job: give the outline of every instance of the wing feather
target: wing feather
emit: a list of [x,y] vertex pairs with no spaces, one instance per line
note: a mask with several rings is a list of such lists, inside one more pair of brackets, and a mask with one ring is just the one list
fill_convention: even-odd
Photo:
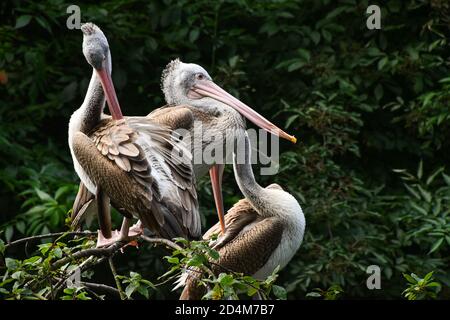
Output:
[[[147,221],[146,227],[158,225],[158,228],[149,228],[160,234],[198,238],[201,233],[200,217],[198,210],[198,202],[195,187],[195,178],[191,164],[192,156],[181,141],[172,136],[170,129],[148,118],[140,117],[130,117],[116,122],[109,118],[101,121],[99,125],[90,133],[91,140],[104,158],[110,160],[119,169],[128,174],[139,186],[141,196],[149,203],[145,206],[150,208],[151,212],[131,212],[131,214],[143,216],[154,214],[154,218],[141,219]],[[174,184],[175,191],[165,195],[161,193],[161,183]],[[154,179],[153,171],[161,179]],[[181,156],[173,158],[173,152]],[[163,228],[171,229],[166,232]],[[156,201],[157,205],[152,204]]]

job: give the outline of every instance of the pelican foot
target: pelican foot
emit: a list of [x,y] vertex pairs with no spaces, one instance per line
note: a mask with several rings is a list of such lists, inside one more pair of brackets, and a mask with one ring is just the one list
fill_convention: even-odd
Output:
[[111,246],[110,245],[120,241],[125,242],[130,242],[123,247],[129,246],[133,246],[138,247],[137,238],[143,234],[143,227],[135,225],[129,229],[128,236],[123,236],[121,231],[115,230],[111,231],[112,235],[111,238],[105,238],[99,229],[98,232],[97,243],[96,248]]
[[100,230],[98,230],[97,244],[96,246],[97,248],[106,247],[111,245],[119,241],[121,241],[121,235],[119,231],[117,230],[115,230],[111,231],[112,236],[109,238],[105,238]]
[[141,222],[139,220],[137,223],[130,227],[128,234],[131,237],[136,237],[140,236],[144,234],[144,228]]

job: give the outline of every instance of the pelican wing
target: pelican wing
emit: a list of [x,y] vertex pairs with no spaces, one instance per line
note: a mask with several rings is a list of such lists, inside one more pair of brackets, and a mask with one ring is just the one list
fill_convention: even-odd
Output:
[[[88,137],[79,132],[75,135],[74,144],[74,152],[80,164],[97,185],[101,185],[115,206],[119,206],[119,211],[137,216],[147,228],[166,238],[196,236],[200,233],[200,221],[195,190],[195,185],[187,186],[189,180],[193,180],[192,171],[189,165],[181,165],[175,169],[178,162],[174,161],[167,163],[159,161],[169,158],[171,150],[179,148],[171,139],[170,131],[144,118],[132,117],[122,120],[114,121],[109,118],[101,121]],[[164,183],[172,183],[176,185],[175,194],[180,188],[182,194],[186,191],[191,195],[183,198],[178,194],[168,198],[164,197],[161,192]]]
[[146,117],[155,122],[165,126],[173,130],[181,128],[184,129],[189,129],[193,126],[194,120],[194,115],[192,111],[189,106],[183,105],[177,106],[164,106],[154,110]]
[[283,223],[277,218],[270,217],[262,220],[258,222],[248,231],[240,233],[232,240],[218,250],[220,257],[214,269],[218,272],[223,272],[226,270],[231,270],[249,275],[252,275],[262,268],[268,260],[273,252],[280,243],[283,230]]
[[226,231],[224,235],[221,234],[221,229],[219,221],[213,226],[203,235],[203,239],[207,240],[212,238],[214,234],[220,237],[210,245],[216,250],[218,250],[236,237],[243,229],[245,227],[255,222],[260,219],[257,213],[250,204],[250,202],[246,199],[241,199],[229,210],[225,216],[225,221]]
[[[183,226],[189,230],[191,237],[198,238],[201,236],[201,228],[200,217],[198,209],[198,203],[195,177],[192,166],[192,154],[178,136],[174,135],[171,129],[163,125],[157,124],[152,119],[139,117],[127,117],[127,124],[137,132],[139,136],[136,142],[143,146],[147,157],[160,178],[166,185],[170,185],[170,190],[174,189],[175,193],[162,195],[158,200],[165,202],[172,203],[172,214],[180,221],[182,221]],[[152,140],[150,145],[147,141]],[[179,210],[175,209],[179,206]]]

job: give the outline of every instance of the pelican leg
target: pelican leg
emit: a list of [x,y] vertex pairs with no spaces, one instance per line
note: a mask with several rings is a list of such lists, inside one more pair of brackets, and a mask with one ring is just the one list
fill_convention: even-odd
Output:
[[131,226],[132,220],[133,219],[125,217],[123,220],[122,225],[120,231],[114,230],[110,238],[103,237],[101,232],[99,232],[99,236],[97,244],[97,247],[102,247],[111,245],[118,241],[131,242],[127,245],[137,246],[136,238],[140,236],[143,232],[143,228],[141,222],[136,223],[135,225]]
[[222,177],[224,169],[224,164],[214,164],[210,169],[209,174],[210,172],[211,183],[215,202],[216,208],[218,214],[221,227],[222,234],[225,234],[224,206],[223,204],[222,189],[221,184],[222,186]]
[[111,223],[110,204],[109,206],[110,201],[108,196],[103,192],[99,185],[97,188],[96,198],[98,210],[98,220],[100,229],[98,233],[97,247],[104,246],[108,244],[110,239],[112,239],[112,233],[111,229],[112,227]]
[[132,220],[130,219],[125,217],[123,220],[120,232],[120,236],[122,240],[128,239],[129,237],[129,231]]

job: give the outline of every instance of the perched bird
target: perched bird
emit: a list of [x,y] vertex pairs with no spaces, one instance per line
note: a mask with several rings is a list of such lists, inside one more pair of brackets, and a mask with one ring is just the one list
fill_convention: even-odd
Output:
[[[169,128],[157,123],[146,117],[123,117],[111,78],[111,57],[107,40],[102,31],[95,24],[87,23],[82,26],[83,38],[83,53],[87,61],[93,68],[93,72],[85,99],[81,107],[72,114],[69,125],[69,144],[75,169],[86,189],[81,189],[82,196],[77,197],[78,205],[82,203],[82,198],[90,193],[96,197],[101,231],[99,235],[98,246],[107,245],[118,240],[125,240],[142,232],[135,229],[129,233],[132,217],[140,219],[144,226],[159,236],[170,239],[174,237],[197,238],[201,235],[201,229],[194,175],[191,164],[191,154],[180,141],[174,139]],[[109,206],[110,199],[115,208],[125,216],[120,233],[111,233]],[[103,114],[106,96],[111,117]],[[180,156],[174,158],[173,152]]]
[[[255,180],[251,165],[251,146],[247,135],[243,135],[233,155],[233,161],[234,173],[239,187],[245,198],[236,203],[225,216],[226,232],[222,235],[219,224],[215,225],[204,234],[203,238],[206,240],[211,239],[214,234],[219,234],[218,238],[210,244],[219,254],[219,259],[212,264],[212,270],[216,275],[230,270],[252,276],[258,279],[264,279],[271,274],[277,266],[285,267],[297,251],[302,243],[305,229],[305,218],[301,208],[296,199],[277,184],[272,184],[263,189]],[[198,285],[199,273],[187,269],[179,280],[177,287],[185,286],[179,299],[186,300],[200,300],[205,293],[205,288]]]
[[[244,135],[246,127],[244,117],[258,126],[280,137],[295,143],[296,138],[284,132],[261,115],[214,83],[211,77],[205,69],[197,64],[183,63],[178,58],[168,64],[162,73],[161,85],[167,105],[150,113],[148,117],[173,129],[185,129],[184,140],[193,154],[193,166],[196,178],[200,178],[209,171],[217,210],[220,218],[224,214],[221,186],[225,161],[228,155],[232,153],[233,148],[228,146],[235,141],[237,137]],[[222,232],[226,231],[225,226],[221,219]],[[207,159],[208,154],[216,153],[215,155]]]

